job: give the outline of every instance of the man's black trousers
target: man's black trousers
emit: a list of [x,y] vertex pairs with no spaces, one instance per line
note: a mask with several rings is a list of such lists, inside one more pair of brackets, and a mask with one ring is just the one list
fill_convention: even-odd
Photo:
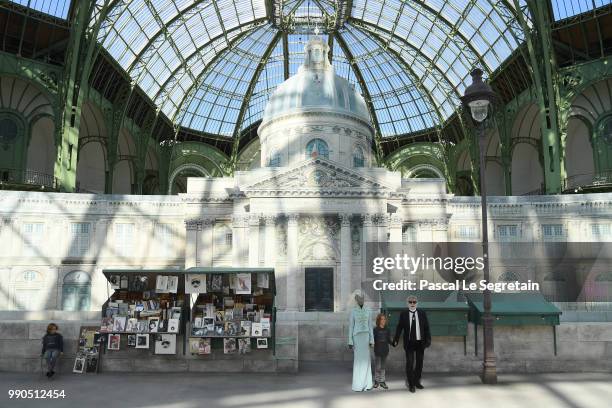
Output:
[[424,347],[420,344],[410,344],[405,348],[406,358],[406,376],[409,386],[414,386],[418,383],[420,383],[423,366],[424,354]]

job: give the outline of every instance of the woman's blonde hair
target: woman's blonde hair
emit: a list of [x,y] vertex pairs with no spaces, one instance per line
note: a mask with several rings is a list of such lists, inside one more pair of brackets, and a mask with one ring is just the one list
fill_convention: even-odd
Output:
[[58,329],[58,325],[54,323],[50,323],[47,327],[47,333],[50,333],[51,329],[54,328],[55,328],[56,332]]

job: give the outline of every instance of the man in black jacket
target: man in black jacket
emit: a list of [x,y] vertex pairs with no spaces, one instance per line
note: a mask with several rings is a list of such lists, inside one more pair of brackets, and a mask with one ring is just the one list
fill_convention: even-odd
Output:
[[424,388],[421,382],[424,354],[424,350],[431,345],[431,337],[429,325],[426,313],[420,309],[417,310],[417,299],[414,295],[407,298],[408,310],[401,312],[393,343],[394,347],[398,344],[399,338],[403,331],[403,342],[406,355],[406,385],[411,392],[415,392],[415,387],[420,389]]

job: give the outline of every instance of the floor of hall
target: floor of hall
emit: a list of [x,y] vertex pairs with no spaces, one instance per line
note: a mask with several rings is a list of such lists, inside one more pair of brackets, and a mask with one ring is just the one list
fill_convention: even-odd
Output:
[[[512,374],[500,375],[498,385],[483,385],[476,375],[426,374],[422,381],[425,389],[410,394],[400,373],[389,373],[388,380],[389,390],[373,390],[362,393],[351,392],[351,371],[345,368],[335,368],[316,365],[304,368],[299,374],[217,374],[183,373],[149,374],[117,373],[85,374],[60,373],[51,380],[38,373],[0,373],[1,388],[0,407],[95,407],[110,406],[118,408],[237,408],[241,407],[256,408],[332,408],[421,407],[478,408],[527,407],[608,408],[612,399],[612,373]],[[64,390],[65,399],[8,399],[10,389],[33,390],[51,389]]]

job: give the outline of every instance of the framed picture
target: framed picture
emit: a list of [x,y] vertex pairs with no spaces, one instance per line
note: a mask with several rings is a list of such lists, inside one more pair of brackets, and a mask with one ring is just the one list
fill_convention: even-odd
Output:
[[179,329],[179,319],[170,319],[169,318],[168,323],[167,331],[171,333],[178,333]]
[[251,336],[256,337],[261,337],[262,335],[262,324],[260,323],[252,323],[251,328],[252,326],[252,332]]
[[96,355],[89,355],[88,357],[87,355],[86,366],[86,372],[89,373],[93,373],[97,372],[98,362],[98,356]]
[[189,352],[192,354],[198,354],[199,348],[199,343],[200,339],[198,338],[189,338]]
[[258,273],[257,276],[257,286],[260,288],[265,288],[265,289],[269,288],[269,277],[267,273]]
[[79,339],[79,346],[86,348],[91,348],[95,346],[94,338],[96,333],[98,332],[99,328],[95,326],[81,326],[80,330]]
[[159,274],[156,278],[156,287],[155,291],[158,293],[167,293],[168,291],[168,276],[160,275]]
[[238,338],[238,346],[239,354],[243,354],[250,353],[251,349],[251,339],[249,338]]
[[268,347],[268,339],[266,338],[259,338],[255,340],[257,341],[257,348],[260,349],[267,349]]
[[251,294],[251,273],[240,273],[236,275],[236,281],[235,294]]
[[125,329],[126,332],[136,332],[137,330],[137,322],[138,322],[136,318],[129,318],[127,321]]
[[178,276],[168,276],[167,287],[167,292],[172,293],[177,293],[178,285]]
[[148,331],[152,333],[158,332],[159,318],[155,317],[156,318],[149,318]]
[[214,292],[218,292],[222,291],[222,285],[223,287],[222,280],[222,275],[212,275],[211,278],[211,291]]
[[237,348],[236,339],[234,338],[225,338],[223,339],[224,347],[224,354],[233,354],[237,352]]
[[225,321],[224,334],[224,335],[229,336],[235,336],[239,335],[239,331],[240,331],[238,322],[230,321],[226,322]]
[[137,325],[137,332],[140,333],[147,333],[148,331],[148,321],[146,320],[138,320]]
[[209,338],[200,338],[198,342],[198,350],[197,354],[203,355],[210,354],[211,352],[211,339]]
[[251,334],[251,326],[252,322],[247,320],[243,320],[242,322],[241,320],[240,331],[240,335],[243,336],[250,336]]
[[73,373],[83,373],[85,368],[86,358],[83,356],[78,355],[76,356],[73,368]]
[[135,334],[131,334],[127,336],[127,346],[130,347],[135,347],[136,345],[136,336]]
[[108,280],[110,284],[111,289],[115,290],[120,288],[121,278],[121,276],[119,275],[111,275]]
[[125,331],[127,317],[123,316],[116,316],[114,319],[114,323],[113,330],[111,331],[117,332],[121,332]]
[[96,333],[94,336],[94,343],[96,346],[100,346],[106,342],[107,340],[107,334],[105,333]]
[[120,350],[120,334],[110,334],[108,337],[108,342],[107,349],[110,350]]
[[136,344],[135,348],[138,349],[148,349],[149,347],[149,334],[137,334],[136,337]]
[[112,331],[114,326],[114,319],[111,317],[103,317],[101,325],[100,332],[105,333]]
[[176,335],[172,334],[160,334],[156,336],[155,345],[155,354],[176,354]]
[[206,275],[189,274],[185,274],[185,293],[207,293],[206,280]]

